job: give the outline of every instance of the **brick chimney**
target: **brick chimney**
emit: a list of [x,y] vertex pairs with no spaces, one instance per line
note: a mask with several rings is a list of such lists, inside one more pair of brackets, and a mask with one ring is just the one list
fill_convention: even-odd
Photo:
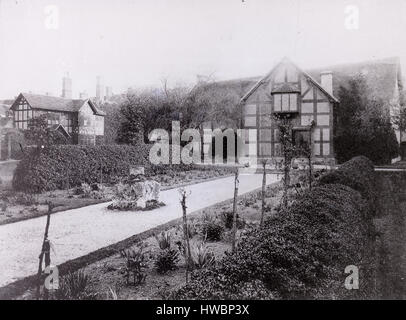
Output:
[[67,73],[66,76],[63,77],[62,86],[62,97],[65,98],[72,99],[72,81],[70,77],[69,78],[69,73]]
[[333,93],[333,76],[332,71],[324,71],[320,73],[321,82],[321,86],[330,94],[332,95]]

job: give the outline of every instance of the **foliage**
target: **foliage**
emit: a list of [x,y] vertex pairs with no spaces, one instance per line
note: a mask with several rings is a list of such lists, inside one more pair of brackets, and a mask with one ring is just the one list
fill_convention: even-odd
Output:
[[399,148],[394,130],[392,126],[389,112],[384,112],[390,107],[382,101],[372,97],[374,96],[367,85],[365,79],[361,76],[357,76],[350,80],[348,87],[340,87],[339,94],[340,105],[334,110],[336,118],[334,143],[337,160],[341,163],[350,159],[355,156],[362,155],[366,156],[376,164],[385,164],[390,163],[392,158],[397,157],[399,153]]
[[[347,265],[357,265],[360,269],[360,279],[367,279],[371,269],[363,262],[369,251],[372,219],[368,212],[367,200],[357,191],[342,184],[325,184],[317,186],[301,195],[289,206],[282,209],[278,215],[269,217],[262,228],[253,228],[244,233],[235,253],[229,254],[213,267],[195,272],[190,283],[173,293],[173,297],[179,299],[238,299],[250,297],[260,299],[264,297],[275,298],[344,298],[360,295],[372,290],[373,284],[365,280],[356,293],[347,291],[343,285],[343,271]],[[366,169],[360,173],[367,176],[370,170]],[[258,285],[258,294],[253,290],[254,284]],[[359,167],[362,168],[363,159],[358,159]]]
[[211,241],[219,241],[223,238],[224,228],[216,219],[212,218],[214,219],[205,219],[202,224],[202,232],[206,240]]
[[[223,222],[226,229],[230,229],[232,228],[233,220],[233,212],[231,211],[224,211],[221,216],[221,218]],[[237,213],[237,228],[240,229],[244,228],[245,224],[245,223],[244,219],[240,218],[240,217]]]
[[147,267],[147,256],[144,251],[144,246],[139,247],[126,250],[122,250],[120,253],[122,257],[126,259],[125,276],[126,280],[129,285],[130,276],[133,275],[133,284],[138,285],[145,282],[146,276],[145,270]]
[[155,236],[156,239],[160,249],[162,249],[160,250],[170,249],[171,245],[171,236],[170,232],[166,231],[167,232],[163,231],[160,234],[156,235]]
[[179,251],[178,251],[174,249],[166,249],[164,250],[160,250],[160,251],[157,256],[155,262],[155,266],[158,273],[163,274],[167,273],[168,271],[175,270],[178,268],[177,264],[179,260]]
[[221,122],[228,127],[235,128],[239,126],[241,118],[241,113],[236,111],[239,107],[239,100],[244,91],[243,87],[236,92],[213,81],[206,80],[191,88],[178,86],[170,88],[165,80],[161,89],[152,89],[139,92],[134,91],[129,93],[124,101],[120,104],[121,119],[122,119],[118,133],[118,137],[117,141],[121,143],[137,143],[142,135],[145,141],[148,141],[148,134],[155,129],[163,129],[171,133],[171,125],[172,121],[180,121],[181,125],[181,129],[190,128],[200,128],[205,121]]
[[43,150],[36,150],[26,155],[19,163],[15,171],[13,179],[13,188],[16,190],[36,192],[47,190],[65,189],[68,184],[70,187],[79,186],[83,183],[93,184],[100,181],[101,172],[103,178],[103,182],[109,182],[120,177],[127,176],[131,166],[138,165],[147,165],[149,148],[145,145],[131,146],[118,145],[100,146],[70,145],[61,145],[57,146],[52,146]]
[[359,156],[354,158],[340,166],[337,170],[328,172],[319,179],[319,185],[332,184],[340,184],[345,185],[361,193],[365,200],[367,200],[369,204],[369,209],[372,213],[375,209],[376,189],[375,182],[376,176],[374,170],[374,166],[370,159],[363,156]]
[[59,288],[55,291],[55,298],[58,300],[93,300],[97,299],[98,295],[97,293],[91,291],[89,287],[90,277],[81,270],[73,273],[70,273],[63,277],[59,284]]
[[193,244],[191,247],[191,257],[194,267],[200,269],[209,267],[215,264],[215,257],[214,253],[210,250],[206,243],[202,242],[198,244]]
[[27,141],[36,145],[39,147],[43,147],[46,148],[52,145],[59,144],[69,144],[68,139],[63,136],[59,131],[55,131],[48,127],[47,116],[46,114],[28,120],[28,129],[24,131],[24,136]]

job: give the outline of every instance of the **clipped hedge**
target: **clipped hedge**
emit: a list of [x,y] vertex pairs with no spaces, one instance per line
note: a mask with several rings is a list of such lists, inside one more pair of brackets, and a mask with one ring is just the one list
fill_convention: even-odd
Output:
[[25,155],[16,168],[13,179],[13,188],[19,191],[38,192],[49,190],[63,189],[69,186],[70,187],[78,186],[82,183],[110,182],[120,177],[128,175],[130,167],[136,165],[148,165],[148,161],[149,145],[143,145],[136,146],[120,145],[87,146],[83,145],[56,145],[43,150],[37,149]]
[[341,165],[337,170],[329,172],[321,177],[319,181],[319,185],[332,184],[340,184],[348,186],[355,190],[360,192],[363,197],[368,201],[370,212],[374,213],[375,209],[376,189],[376,177],[373,162],[364,156],[357,156]]
[[[371,218],[368,214],[368,203],[361,193],[346,185],[330,183],[317,186],[299,197],[286,209],[280,211],[278,215],[268,219],[262,228],[255,228],[247,232],[241,240],[236,253],[228,255],[215,267],[194,273],[191,282],[173,293],[172,298],[179,299],[244,299],[283,298],[287,299],[298,298],[351,298],[368,296],[372,291],[371,273],[367,261],[372,255],[371,236]],[[347,291],[344,287],[345,274],[344,270],[347,265],[357,265],[360,269],[360,290]],[[342,167],[341,171],[348,170],[358,166],[363,168],[361,175],[369,174],[369,166],[365,166],[365,159],[354,159],[355,163]],[[254,284],[261,289],[259,296],[245,290]]]

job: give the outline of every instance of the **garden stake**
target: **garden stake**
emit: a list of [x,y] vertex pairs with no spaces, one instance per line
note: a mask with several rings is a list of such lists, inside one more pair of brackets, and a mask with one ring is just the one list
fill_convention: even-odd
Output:
[[237,202],[239,183],[239,178],[238,180],[239,175],[238,168],[235,173],[234,190],[233,209],[233,217],[232,236],[232,252],[234,253],[236,249],[236,241],[237,221]]
[[262,200],[261,218],[260,225],[262,227],[264,219],[265,207],[265,198],[266,180],[266,163],[267,163],[266,159],[262,161],[263,169],[262,189],[262,194],[261,192]]
[[46,266],[51,264],[50,263],[50,244],[48,238],[48,232],[50,223],[50,219],[51,213],[53,206],[51,202],[48,202],[48,208],[46,225],[45,229],[43,242],[41,252],[39,256],[39,261],[37,277],[37,293],[36,291],[37,301],[40,297],[41,278],[42,272],[42,265],[44,257],[45,255],[45,262]]
[[186,244],[186,248],[184,249],[188,252],[186,252],[186,283],[188,283],[189,277],[189,273],[191,262],[191,253],[188,233],[188,229],[186,211],[187,208],[186,203],[186,192],[185,188],[180,190],[181,196],[181,203],[183,214],[183,226],[184,236]]

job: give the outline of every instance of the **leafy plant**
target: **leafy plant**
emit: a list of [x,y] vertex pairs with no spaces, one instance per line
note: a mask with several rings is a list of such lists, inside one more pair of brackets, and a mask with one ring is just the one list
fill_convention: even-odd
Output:
[[202,243],[192,245],[191,252],[191,256],[194,267],[199,269],[206,268],[212,266],[215,262],[215,256],[214,254],[204,242],[200,242]]
[[133,284],[138,285],[145,282],[146,276],[145,270],[147,267],[147,255],[143,250],[144,246],[134,248],[120,251],[121,256],[126,259],[126,265],[124,274],[128,285],[129,283],[131,274],[133,277]]
[[155,234],[155,239],[156,239],[159,246],[161,250],[170,249],[171,245],[171,236],[170,232],[166,231],[162,231],[160,234],[156,235]]
[[[232,228],[233,220],[233,215],[232,211],[225,211],[221,214],[221,218],[223,222],[226,229],[230,229]],[[244,228],[245,224],[245,220],[241,219],[239,215],[237,213],[237,228],[240,229]]]
[[98,298],[98,294],[89,289],[90,278],[85,272],[81,270],[73,273],[70,273],[63,277],[59,284],[59,288],[55,291],[55,298],[59,300],[94,300]]
[[224,232],[224,228],[221,224],[214,220],[205,221],[202,227],[202,230],[203,234],[207,240],[212,241],[217,241],[221,240]]
[[177,264],[179,260],[179,251],[172,249],[164,249],[166,250],[161,250],[158,254],[155,261],[155,266],[158,273],[163,274],[167,273],[168,271],[175,270],[178,268]]

